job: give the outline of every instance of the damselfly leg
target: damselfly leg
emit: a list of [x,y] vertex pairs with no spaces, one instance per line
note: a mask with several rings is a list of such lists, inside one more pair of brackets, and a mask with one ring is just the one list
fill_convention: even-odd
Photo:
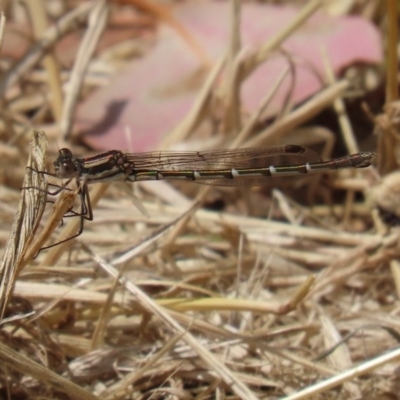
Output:
[[[42,247],[40,251],[51,248],[80,236],[83,231],[84,223],[85,219],[90,221],[93,220],[93,215],[88,188],[84,181],[77,180],[76,182],[79,187],[78,193],[80,210],[76,211],[73,206],[64,214],[63,219],[59,222],[62,227],[64,218],[79,217],[80,221],[79,227],[77,233],[48,246]],[[50,196],[56,196],[65,190],[71,191],[74,190],[68,187],[72,180],[77,178],[72,177],[62,184],[48,183],[49,186],[58,188],[54,190],[46,190],[45,193]],[[45,171],[35,171],[35,172],[58,178],[56,174]],[[21,189],[30,189],[28,188],[44,191],[36,187],[24,187]],[[46,199],[48,203],[54,204],[55,200]]]
[[[90,199],[88,187],[86,184],[82,184],[79,189],[78,194],[80,201],[80,211],[78,212],[72,209],[68,210],[63,218],[77,217],[81,219],[80,220],[79,227],[77,233],[70,236],[55,243],[41,248],[41,251],[51,248],[71,240],[81,235],[83,231],[84,225],[84,220],[93,221],[93,214]],[[61,188],[64,189],[69,189],[67,188]]]

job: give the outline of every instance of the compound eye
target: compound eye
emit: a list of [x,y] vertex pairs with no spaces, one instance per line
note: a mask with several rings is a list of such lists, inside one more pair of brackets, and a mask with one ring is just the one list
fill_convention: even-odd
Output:
[[65,159],[72,159],[73,155],[70,149],[66,148],[63,148],[59,150],[59,156]]

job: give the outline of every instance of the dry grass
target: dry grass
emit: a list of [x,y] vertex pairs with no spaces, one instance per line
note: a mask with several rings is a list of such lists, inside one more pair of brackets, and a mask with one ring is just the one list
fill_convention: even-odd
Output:
[[[32,127],[41,128],[47,123],[40,112],[29,122],[23,108],[7,110],[9,99],[30,100],[21,79],[44,67],[50,75],[58,74],[51,52],[43,65],[37,61],[79,19],[91,18],[83,41],[85,48],[93,50],[106,21],[107,3],[99,1],[92,10],[86,2],[63,17],[58,28],[36,29],[37,40],[22,60],[2,76],[0,90],[6,112],[0,119],[2,136],[1,159],[8,161],[1,166],[1,238],[6,250],[0,272],[3,319],[0,324],[0,398],[142,399],[147,398],[205,399],[212,398],[272,399],[333,398],[399,398],[399,312],[400,268],[397,262],[399,231],[387,229],[364,197],[379,180],[373,168],[336,174],[324,183],[320,179],[303,182],[303,196],[326,200],[314,207],[301,205],[277,189],[268,195],[258,190],[223,189],[222,195],[229,211],[209,211],[201,207],[220,189],[201,188],[194,201],[163,181],[154,186],[137,183],[135,194],[149,216],[138,211],[119,185],[93,187],[94,222],[86,223],[83,235],[78,240],[53,248],[32,259],[47,237],[65,238],[78,230],[79,218],[64,218],[65,226],[60,227],[60,220],[75,200],[76,190],[64,190],[52,209],[42,215],[43,191],[20,190],[23,175],[28,181],[22,186],[46,185],[46,176],[24,168]],[[274,92],[273,86],[254,115],[243,121],[237,116],[239,83],[307,18],[318,7],[318,1],[310,1],[293,24],[251,56],[242,56],[233,37],[228,54],[212,67],[192,111],[168,138],[169,145],[184,140],[198,123],[209,118],[207,103],[217,94],[227,103],[222,125],[237,133],[235,146],[257,146],[297,128],[328,105],[334,104],[339,113],[344,112],[339,98],[350,85],[345,79],[337,82],[330,73],[330,86],[294,111],[287,110],[279,120],[255,136],[254,128]],[[72,86],[61,102],[50,103],[44,96],[40,107],[50,111],[68,137],[78,97],[90,77],[91,52],[83,51],[67,79]],[[43,171],[36,160],[45,158],[46,138],[37,134],[31,147],[31,166]],[[397,182],[373,189],[374,204],[396,192]],[[55,141],[60,142],[56,125],[46,125],[51,157],[55,157]],[[343,114],[340,122],[350,148],[356,142]],[[60,92],[61,76],[53,76],[47,93]],[[19,194],[23,197],[14,225],[10,224]],[[336,188],[347,191],[334,205],[332,198]],[[238,2],[232,1],[232,21],[237,21]],[[216,82],[221,69],[228,71],[226,82]],[[256,208],[269,217],[245,216]],[[17,245],[22,238],[28,238],[27,245]],[[45,86],[32,80],[31,85]]]

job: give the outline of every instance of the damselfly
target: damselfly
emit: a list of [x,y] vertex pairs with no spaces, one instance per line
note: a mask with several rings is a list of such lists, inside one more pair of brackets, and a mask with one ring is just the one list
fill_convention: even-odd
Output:
[[208,185],[229,186],[260,185],[264,184],[272,177],[289,176],[322,172],[342,168],[361,168],[370,166],[375,157],[375,153],[367,152],[358,153],[327,161],[320,161],[318,155],[313,151],[297,145],[288,145],[265,148],[247,148],[228,150],[220,150],[197,152],[155,152],[131,154],[115,150],[84,158],[75,158],[70,150],[66,148],[61,149],[54,165],[56,171],[55,176],[70,181],[75,179],[80,188],[81,206],[81,213],[71,211],[68,216],[79,216],[81,221],[79,230],[77,234],[56,244],[59,244],[78,236],[83,232],[83,219],[92,220],[93,216],[88,189],[88,184],[103,182],[122,181],[175,180],[185,180]]

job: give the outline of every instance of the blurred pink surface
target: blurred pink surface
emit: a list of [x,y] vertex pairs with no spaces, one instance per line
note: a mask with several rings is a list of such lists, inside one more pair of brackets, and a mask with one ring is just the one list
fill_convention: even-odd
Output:
[[[157,44],[147,55],[134,62],[128,69],[113,78],[111,84],[92,93],[79,107],[76,127],[87,132],[83,139],[94,149],[102,150],[114,148],[138,152],[157,149],[162,137],[180,123],[190,109],[205,77],[195,80],[201,64],[195,54],[175,31],[164,25],[159,30]],[[293,104],[297,104],[322,88],[322,84],[310,67],[318,71],[321,77],[325,77],[321,48],[326,50],[336,73],[355,63],[377,64],[382,62],[382,40],[376,28],[366,20],[358,17],[347,17],[335,18],[319,13],[293,34],[282,46],[297,62],[295,87],[291,99]],[[174,8],[174,15],[192,34],[212,60],[216,61],[227,50],[229,33],[229,6],[228,2],[198,1],[192,0]],[[294,8],[251,4],[242,4],[241,39],[243,48],[254,49],[265,43],[291,21],[299,10]],[[242,105],[245,111],[253,111],[287,65],[287,60],[277,52],[272,57],[254,71],[242,86]],[[274,115],[282,107],[282,100],[289,86],[289,77],[267,110],[268,116]],[[126,130],[132,133],[127,139]]]

